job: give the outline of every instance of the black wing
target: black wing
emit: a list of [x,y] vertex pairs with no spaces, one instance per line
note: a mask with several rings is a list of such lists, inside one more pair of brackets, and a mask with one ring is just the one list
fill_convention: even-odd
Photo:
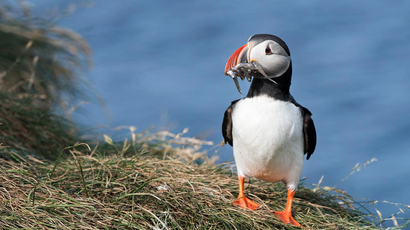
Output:
[[307,153],[307,161],[313,153],[315,149],[316,145],[316,132],[315,128],[314,123],[311,117],[312,113],[306,108],[302,107],[301,106],[303,118],[304,125],[303,123],[304,143],[304,151],[306,155]]
[[316,144],[317,139],[315,126],[313,121],[311,117],[312,113],[306,108],[297,103],[293,97],[291,95],[291,102],[293,103],[301,109],[301,112],[303,120],[303,124],[304,142],[304,153],[307,154],[307,160],[308,160],[315,150]]
[[232,119],[232,111],[234,107],[234,105],[240,100],[236,100],[231,103],[231,104],[226,110],[224,116],[222,126],[222,132],[224,139],[225,143],[229,143],[232,147],[233,146],[232,127],[233,126]]

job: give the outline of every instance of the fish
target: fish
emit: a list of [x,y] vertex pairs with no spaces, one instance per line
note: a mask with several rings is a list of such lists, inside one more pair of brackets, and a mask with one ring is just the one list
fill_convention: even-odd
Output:
[[250,83],[255,73],[259,73],[266,79],[277,84],[277,82],[276,82],[267,76],[267,75],[263,70],[261,66],[258,62],[251,62],[249,63],[240,63],[226,72],[226,75],[230,76],[233,79],[238,91],[241,95],[243,97],[241,89],[238,80],[239,77],[242,81],[246,78]]

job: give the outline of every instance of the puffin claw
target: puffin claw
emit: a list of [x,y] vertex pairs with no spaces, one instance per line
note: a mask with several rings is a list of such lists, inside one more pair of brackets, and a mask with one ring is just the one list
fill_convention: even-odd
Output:
[[234,205],[240,207],[244,209],[251,210],[255,210],[259,208],[260,206],[260,205],[251,200],[245,196],[243,196],[234,201],[233,202]]
[[279,212],[275,211],[270,211],[274,214],[283,222],[287,224],[290,224],[294,226],[301,227],[303,228],[292,216],[290,212],[286,211]]

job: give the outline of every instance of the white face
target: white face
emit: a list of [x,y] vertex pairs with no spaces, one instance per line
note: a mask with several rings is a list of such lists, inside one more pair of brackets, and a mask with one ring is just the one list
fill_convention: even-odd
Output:
[[271,40],[267,40],[262,42],[251,48],[249,58],[250,61],[257,61],[261,66],[268,76],[273,77],[278,77],[285,73],[289,67],[291,60],[290,56],[287,53],[279,44]]

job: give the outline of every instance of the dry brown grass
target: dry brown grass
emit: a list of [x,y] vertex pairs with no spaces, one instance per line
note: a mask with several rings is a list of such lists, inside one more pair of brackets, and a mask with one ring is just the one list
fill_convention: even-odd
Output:
[[[197,147],[207,143],[193,138],[185,138],[165,132],[143,135],[134,134],[130,142],[118,144],[114,143],[106,136],[107,146],[90,148],[86,144],[69,147],[65,150],[72,155],[66,159],[61,158],[54,163],[41,161],[32,157],[23,158],[15,155],[16,161],[0,160],[0,225],[2,229],[24,228],[29,229],[166,229],[291,229],[292,227],[284,225],[270,213],[270,209],[277,210],[283,209],[286,203],[286,193],[283,185],[254,180],[246,184],[246,191],[249,197],[262,204],[262,209],[255,211],[248,211],[235,207],[230,203],[237,197],[237,177],[229,165],[216,165]],[[296,220],[309,229],[375,229],[374,225],[366,220],[366,215],[347,207],[346,204],[355,205],[350,197],[342,193],[330,193],[318,188],[315,192],[300,186],[295,198],[293,211]]]

